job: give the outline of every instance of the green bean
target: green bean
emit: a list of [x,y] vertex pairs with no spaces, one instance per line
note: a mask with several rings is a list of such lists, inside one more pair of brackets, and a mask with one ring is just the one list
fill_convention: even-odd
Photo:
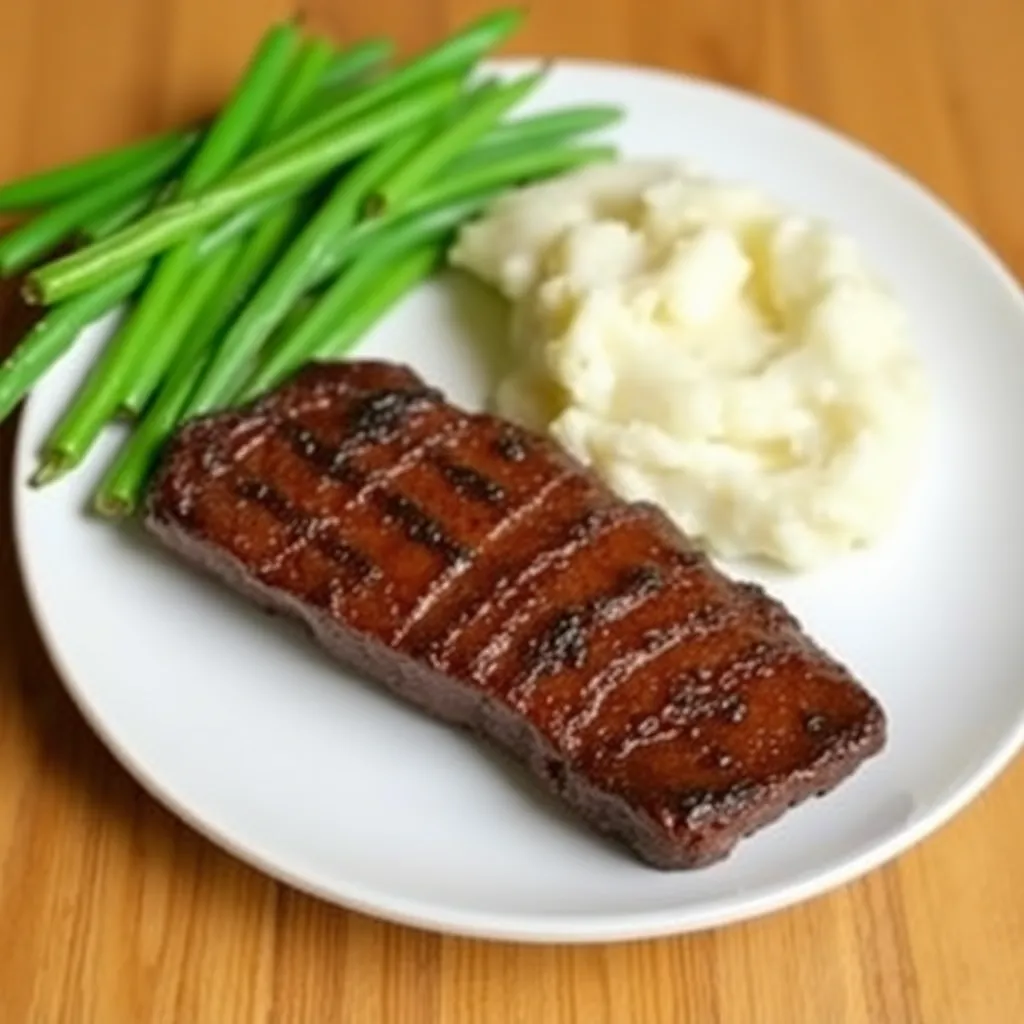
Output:
[[182,198],[187,198],[212,184],[231,168],[262,124],[277,97],[299,43],[299,35],[294,23],[285,23],[276,26],[266,33],[233,95],[215,120],[183,176],[179,192]]
[[[361,44],[336,57],[329,43],[322,40],[312,40],[296,58],[296,68],[289,73],[290,81],[288,91],[279,102],[265,137],[270,138],[284,129],[297,115],[305,113],[312,94],[316,91],[323,95],[323,82],[327,74],[334,76],[345,72],[347,56],[351,53],[359,57],[354,67],[361,68],[368,57],[379,59],[380,45],[373,42],[365,55],[355,54]],[[82,226],[82,235],[90,242],[106,238],[127,226],[162,201],[173,195],[176,183],[167,183],[129,197],[115,209],[87,220]]]
[[613,146],[581,146],[532,150],[504,160],[472,166],[425,187],[410,199],[404,210],[413,211],[450,202],[468,193],[524,183],[591,163],[614,160],[618,152]]
[[[192,267],[187,288],[177,293],[175,303],[166,310],[166,317],[159,327],[160,346],[173,354],[177,354],[188,332],[193,328],[199,312],[214,290],[220,287],[232,263],[238,256],[244,239],[237,239],[220,248],[210,257]],[[137,417],[150,399],[152,393],[158,385],[166,368],[163,362],[148,358],[128,383],[126,392],[120,404],[121,409],[130,416]]]
[[370,205],[374,214],[384,209],[396,207],[407,201],[420,185],[442,169],[488,131],[505,113],[537,87],[542,79],[542,73],[535,73],[521,78],[511,83],[493,87],[486,85],[479,91],[477,99],[465,114],[443,129],[376,187],[370,198]]
[[[303,213],[301,206],[290,224],[273,232],[257,230],[248,241],[223,291],[211,305],[199,326],[199,334],[211,341],[218,337],[263,281],[279,255],[283,245],[287,244],[301,220]],[[200,347],[204,350],[208,347],[205,341]]]
[[[299,47],[299,35],[294,25],[286,23],[268,30],[229,102],[207,132],[196,155],[184,172],[178,191],[184,199],[225,173],[251,139],[284,123],[305,100],[310,88],[305,76],[305,63],[312,62],[319,77],[332,52],[323,44]],[[162,257],[151,282],[121,336],[110,351],[106,372],[124,393],[118,400],[132,413],[138,413],[161,378],[181,339],[183,318],[176,307],[186,281],[190,279],[193,288],[219,276],[225,256],[219,254],[213,261],[213,270],[192,272],[198,258],[198,239],[194,238]],[[297,66],[297,77],[278,99],[286,73]],[[186,310],[194,300],[186,295],[182,302]]]
[[[223,116],[203,129],[201,152],[208,155],[190,164],[184,180],[172,190],[184,197],[218,177],[236,157],[242,145],[237,138],[239,132],[250,133],[262,125],[247,123],[247,118],[264,106],[275,81],[272,71],[275,61],[281,65],[290,58],[288,51],[296,48],[298,37],[293,27],[286,25],[271,30],[261,43],[268,51],[263,57],[262,87],[248,85],[249,109],[236,110],[229,120]],[[271,123],[272,128],[283,127],[308,97],[309,90],[306,80],[308,76],[322,76],[333,52],[328,42],[316,40],[307,45],[295,58],[296,64],[288,90],[275,107]],[[158,198],[155,194],[131,196],[123,205],[84,225],[88,236],[104,239],[128,223]],[[188,136],[194,140],[200,138],[202,133],[195,131]],[[163,185],[164,199],[172,189]]]
[[[360,223],[333,249],[315,277],[309,293],[298,300],[280,323],[276,334],[268,348],[268,355],[246,383],[245,395],[250,396],[271,386],[271,381],[279,380],[282,367],[295,368],[294,346],[302,347],[302,343],[291,340],[308,314],[322,298],[316,292],[348,260],[359,260],[372,267],[387,263],[395,254],[410,250],[429,242],[435,244],[492,202],[500,193],[496,191],[487,191],[438,208],[400,216],[391,215]],[[371,255],[384,251],[383,258],[370,260]]]
[[258,292],[242,313],[219,348],[216,358],[203,379],[189,407],[190,414],[202,413],[218,406],[230,396],[238,374],[256,354],[290,307],[307,288],[320,265],[339,237],[356,221],[361,203],[378,181],[423,145],[428,129],[418,127],[376,150],[343,179],[272,271]]
[[158,335],[179,301],[183,285],[192,273],[197,246],[193,243],[173,250],[160,261],[141,298],[126,322],[91,367],[84,383],[74,400],[44,444],[42,462],[34,478],[36,484],[46,483],[79,464],[120,404],[130,380],[137,352],[143,353],[151,336]]
[[88,242],[98,241],[120,231],[156,205],[163,194],[166,186],[162,184],[156,186],[152,186],[122,200],[114,207],[92,217],[85,218],[79,228],[81,236]]
[[177,152],[181,144],[182,133],[172,132],[118,149],[13,181],[0,187],[0,211],[15,211],[49,205],[75,195],[99,182],[119,177],[129,172],[139,163],[146,163],[169,151]]
[[142,264],[123,271],[100,286],[50,310],[34,325],[0,367],[0,421],[4,420],[48,369],[68,350],[85,327],[113,310],[133,293],[145,279],[147,268]]
[[[223,246],[215,255],[200,266],[190,287],[174,311],[174,329],[183,340],[189,331],[193,331],[218,291],[224,284],[234,262],[240,254],[243,240],[237,239],[229,245]],[[143,439],[151,435],[153,430],[152,417],[147,413],[135,429],[109,473],[102,478],[95,502],[96,508],[106,514],[115,514],[124,484],[122,477],[134,446],[140,445],[135,439],[140,433]],[[179,366],[193,367],[202,355],[202,351],[182,351]],[[187,349],[196,349],[196,345],[186,345]]]
[[[194,236],[162,256],[142,297],[128,321],[94,363],[83,387],[44,445],[42,464],[35,480],[40,483],[53,479],[79,463],[125,396],[134,379],[152,386],[163,374],[174,352],[175,333],[163,331],[198,258],[199,236]],[[205,137],[181,179],[180,194],[186,199],[225,172],[264,121],[298,45],[299,35],[293,24],[278,25],[266,33],[233,95]]]
[[460,160],[487,159],[493,151],[504,151],[506,147],[533,145],[539,143],[559,143],[575,136],[598,131],[618,123],[624,117],[621,108],[605,105],[596,105],[563,109],[500,123],[495,126]]
[[273,387],[309,359],[334,326],[368,298],[371,286],[380,278],[382,271],[399,267],[408,252],[428,249],[431,254],[430,267],[435,263],[441,234],[437,233],[425,244],[422,240],[419,246],[411,246],[407,239],[388,236],[377,246],[368,248],[365,254],[356,259],[314,304],[290,334],[286,335],[250,377],[241,393],[242,400],[246,400]]
[[[279,253],[283,243],[292,233],[299,204],[294,202],[275,210],[257,225],[244,250],[244,267],[266,268]],[[121,405],[126,412],[137,415],[145,405],[158,385],[172,359],[181,357],[177,351],[183,337],[179,335],[160,342],[169,356],[159,361],[150,358],[140,366],[130,383]],[[204,266],[201,262],[196,272],[200,276],[204,271]],[[191,281],[185,295],[196,286],[195,281]]]
[[[196,333],[201,340],[197,343],[202,351],[219,335],[261,283],[278,256],[283,245],[287,243],[304,216],[304,207],[300,204],[294,211],[282,209],[260,224],[244,246],[225,285],[205,311],[197,327]],[[278,224],[273,231],[264,227],[280,215],[279,220],[285,220],[284,213],[292,214],[291,223]]]
[[270,336],[266,346],[268,351],[274,351],[278,339],[291,329],[290,321],[297,315],[297,306],[311,301],[349,261],[359,256],[387,236],[401,232],[411,246],[422,239],[442,235],[453,230],[474,215],[484,209],[500,195],[500,190],[491,189],[462,195],[443,204],[409,213],[389,214],[357,223],[349,231],[339,235],[325,251],[312,273],[307,290],[286,313]]
[[116,178],[93,186],[79,195],[67,199],[7,234],[0,242],[0,274],[10,274],[20,271],[57,246],[89,217],[109,212],[119,204],[124,193],[143,188],[163,178],[187,153],[195,141],[195,134],[181,138],[176,146],[165,146],[136,161]]
[[265,350],[270,353],[274,352],[295,329],[310,310],[323,292],[329,282],[324,282],[319,285],[313,287],[297,300],[282,319],[269,338],[265,346]]
[[287,84],[276,104],[271,115],[264,125],[260,125],[256,135],[259,140],[272,138],[277,134],[289,129],[305,107],[311,96],[320,85],[335,54],[332,45],[323,39],[311,39],[304,43],[294,58],[294,67],[289,69]]
[[[323,40],[310,40],[299,48],[289,69],[290,78],[268,117],[256,126],[252,138],[255,144],[278,133],[294,120],[312,93],[316,90],[333,53],[332,48]],[[176,337],[169,329],[174,322],[172,317],[158,330],[159,334],[151,337],[148,352],[136,358],[136,367],[120,407],[131,415],[137,415],[150,398],[174,357],[181,342],[180,332]],[[255,250],[255,258],[276,254],[283,238],[290,233],[293,219],[298,208],[298,200],[294,199],[276,210],[258,224],[249,243]]]
[[386,38],[370,38],[357,43],[338,54],[328,67],[321,81],[321,89],[329,90],[360,80],[364,75],[380,66],[389,59],[393,51],[393,42]]
[[267,198],[231,216],[203,236],[199,243],[199,254],[202,256],[217,250],[220,246],[257,226],[271,213],[294,197],[275,196]]
[[[296,60],[296,69],[290,73],[290,83],[288,93],[275,109],[273,121],[269,126],[268,139],[280,132],[299,114],[306,116],[312,95],[337,103],[337,96],[332,96],[324,87],[329,75],[331,82],[340,82],[350,75],[357,74],[383,59],[390,52],[391,44],[385,41],[376,40],[357,45],[337,56],[327,41],[313,39]],[[174,193],[176,183],[170,182],[144,190],[122,201],[116,208],[86,219],[81,228],[81,235],[89,242],[98,241],[121,230]]]
[[113,519],[132,515],[138,505],[147,480],[163,445],[175,428],[181,411],[203,365],[202,357],[200,353],[193,363],[178,362],[157,395],[152,407],[133,431],[105,475],[93,499],[93,506],[99,514]]
[[[116,178],[132,169],[137,160],[144,160],[165,147],[175,147],[187,132],[171,131],[29,176],[0,186],[0,213],[37,208],[80,194],[84,190],[98,183]],[[340,85],[354,81],[385,61],[393,50],[393,44],[388,39],[372,39],[358,43],[334,57],[327,65],[321,85],[326,89],[334,89]]]
[[139,422],[103,480],[95,499],[95,507],[104,515],[116,516],[129,514],[135,509],[160,448],[178,424],[188,401],[212,356],[215,342],[237,311],[257,287],[276,254],[273,250],[259,245],[259,239],[254,236],[242,249],[223,284],[206,304],[189,333],[167,377],[157,392],[154,401]]
[[360,222],[344,237],[340,239],[326,252],[311,281],[310,290],[316,290],[331,280],[348,261],[357,257],[389,235],[402,232],[411,245],[422,239],[444,234],[453,230],[488,206],[501,193],[497,190],[484,190],[471,194],[464,194],[446,203],[408,213],[390,214]]
[[440,261],[443,251],[441,245],[435,242],[393,255],[389,261],[374,260],[355,264],[322,298],[299,324],[294,334],[286,338],[282,350],[294,354],[291,360],[275,359],[252,378],[240,400],[248,401],[279,384],[306,362],[339,357],[353,345],[393,304],[430,274]]
[[[241,298],[259,284],[286,240],[293,234],[295,225],[305,206],[301,198],[292,196],[281,201],[273,196],[235,215],[236,223],[226,222],[204,237],[202,245],[217,247],[219,233],[235,234],[246,221],[255,221],[255,228],[237,264],[236,273],[225,289],[223,301],[213,304],[211,338],[239,307]],[[290,85],[265,127],[258,133],[257,140],[274,136],[298,116],[309,98],[320,86],[333,51],[326,42],[314,40],[305,45],[297,58]],[[123,404],[128,412],[139,412],[157,381],[140,377],[134,383]],[[350,71],[359,68],[370,56],[379,59],[380,47],[375,45],[365,49],[362,55],[349,50],[349,55],[360,59],[349,62]],[[331,66],[333,74],[339,74],[341,61]]]
[[[177,424],[187,402],[209,361],[215,340],[262,280],[302,213],[303,203],[297,198],[281,202],[273,199],[262,201],[270,210],[255,210],[260,220],[216,292],[206,302],[199,316],[192,322],[166,379],[157,391],[152,405],[140,420],[102,482],[94,500],[97,511],[106,516],[130,515],[137,505],[160,448]],[[217,249],[223,242],[216,236],[233,230],[236,236],[253,214],[252,207],[205,237],[202,244]],[[302,98],[293,94],[281,100],[282,107],[294,109],[302,105]],[[125,401],[125,406],[141,408],[139,397],[130,391]],[[287,120],[282,116],[271,118],[267,133],[274,131]],[[306,73],[306,95],[315,85],[315,76]]]
[[[134,511],[160,448],[177,424],[182,410],[206,362],[207,351],[214,340],[216,330],[194,331],[171,372],[160,388],[152,405],[138,423],[102,480],[94,499],[94,506],[100,514],[112,517],[128,515]],[[201,311],[198,318],[209,326],[216,326],[220,319],[210,315],[213,311],[208,308]],[[207,306],[212,305],[214,297],[208,297]]]
[[[132,294],[145,279],[149,270],[148,264],[137,264],[91,290],[74,297],[48,311],[25,336],[0,368],[0,423],[6,417],[36,382],[71,346],[80,332],[94,320],[111,311]],[[202,256],[213,253],[253,226],[256,217],[239,215],[202,239],[199,249]]]
[[[285,96],[275,110],[273,129],[280,131],[299,114],[305,116],[311,113],[309,106],[314,94],[324,103],[338,103],[338,93],[345,82],[362,74],[386,58],[392,47],[388,40],[372,40],[358,44],[336,56],[328,41],[314,39],[290,76],[289,95]],[[174,192],[164,184],[140,192],[121,201],[116,207],[85,219],[81,226],[81,235],[90,242],[106,238],[124,228]],[[315,93],[309,88],[312,83]]]
[[[414,228],[423,219],[432,217],[441,230],[447,225],[457,226],[496,198],[503,186],[566,169],[594,160],[613,159],[616,151],[607,147],[590,147],[581,149],[554,150],[500,169],[498,174],[456,176],[427,188],[416,196],[409,210],[358,223],[349,233],[338,238],[330,251],[326,253],[310,284],[314,287],[335,274],[343,263],[383,236],[389,230],[404,226]],[[279,196],[262,201],[264,206],[244,210],[204,237],[201,252],[216,251],[217,247],[264,216],[274,205],[283,202]],[[41,329],[74,303],[69,302],[51,312],[23,342],[18,351],[22,351]],[[5,410],[15,404],[37,377],[33,377],[24,390],[14,389],[15,397],[9,405],[0,400],[0,409]],[[29,346],[25,360],[40,367],[39,374],[45,371],[50,362],[36,360]],[[0,396],[8,394],[10,376],[0,369]],[[62,345],[56,345],[59,354],[74,340],[73,330]],[[479,196],[473,196],[472,191],[483,180]],[[493,181],[496,176],[498,181],[489,190],[485,178]],[[136,267],[136,280],[141,280],[142,270]],[[88,298],[87,292],[76,303]]]
[[[377,71],[392,51],[393,44],[385,40],[373,40],[365,44],[358,44],[336,56],[324,71],[317,89],[309,96],[298,112],[299,116],[288,123],[287,130],[292,131],[309,121],[319,118],[367,87],[370,72]],[[277,141],[280,132],[274,138],[263,140],[267,144]]]
[[523,17],[519,10],[510,8],[487,14],[427,52],[416,57],[398,69],[331,109],[305,123],[253,157],[251,165],[261,166],[327,135],[348,124],[355,116],[379,109],[383,101],[410,94],[421,86],[440,78],[463,73],[485,53],[497,45],[517,28]]
[[310,354],[310,360],[336,359],[345,353],[394,303],[435,269],[443,257],[443,248],[436,242],[409,251],[388,264],[378,265],[379,272],[340,320],[333,325],[328,324],[326,333]]
[[[154,283],[154,295],[161,295],[149,301],[158,312],[143,318],[146,328],[157,327],[160,349],[172,355],[176,354],[200,307],[208,299],[210,290],[218,285],[230,261],[236,254],[241,241],[237,240],[219,249],[209,259],[196,263],[194,249],[184,256],[188,265],[188,287],[181,290],[179,277],[172,277],[169,289],[171,301],[164,301],[160,288],[168,277],[158,278]],[[124,386],[124,393],[118,404],[121,410],[130,417],[136,417],[147,403],[153,390],[157,387],[169,361],[152,359],[152,353],[147,353],[147,358],[139,364],[137,372],[129,377]],[[152,316],[163,316],[158,324],[152,324]],[[144,303],[151,293],[148,289],[143,298]]]
[[373,111],[338,130],[337,134],[290,153],[276,162],[252,170],[238,169],[218,184],[189,199],[179,200],[151,213],[121,233],[33,271],[26,281],[25,298],[32,303],[52,303],[88,288],[121,269],[141,261],[237,211],[248,204],[291,188],[298,190],[347,159],[359,155],[385,139],[416,124],[442,109],[458,95],[458,82],[443,80],[426,86],[391,103],[386,110]]
[[200,252],[208,252],[218,247],[225,239],[234,237],[254,227],[264,219],[268,214],[282,205],[296,198],[292,192],[268,196],[248,206],[242,208],[219,223],[204,234],[200,243]]

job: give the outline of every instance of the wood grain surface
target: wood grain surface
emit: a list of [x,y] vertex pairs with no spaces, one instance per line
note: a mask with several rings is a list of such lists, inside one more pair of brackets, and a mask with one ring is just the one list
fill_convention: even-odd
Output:
[[[201,839],[142,793],[98,742],[67,698],[36,636],[18,580],[5,494],[0,538],[0,1024],[323,1022],[637,1024],[664,1022],[783,1024],[1014,1024],[1024,1019],[1024,764],[1021,760],[952,824],[895,863],[829,896],[752,923],[679,939],[601,947],[539,948],[464,941],[391,926],[317,902],[268,880]],[[1024,119],[1024,2],[1018,0],[616,0],[532,0],[530,24],[515,42],[517,51],[622,59],[684,70],[766,95],[828,122],[880,151],[930,186],[980,230],[1020,276],[1024,276]],[[266,22],[289,11],[289,0],[0,0],[0,179],[180,122],[222,97]],[[342,39],[384,31],[408,49],[421,46],[484,8],[480,0],[313,0],[303,6],[311,24]],[[20,327],[10,301],[0,317],[0,346],[9,348]],[[0,475],[7,487],[12,428],[7,426]]]

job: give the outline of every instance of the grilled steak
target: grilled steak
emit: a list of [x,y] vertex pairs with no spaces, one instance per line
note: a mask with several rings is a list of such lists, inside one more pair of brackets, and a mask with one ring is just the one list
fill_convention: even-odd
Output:
[[787,611],[755,585],[729,581],[653,505],[624,503],[555,444],[490,416],[462,412],[404,367],[374,362],[311,366],[288,385],[245,408],[194,420],[171,443],[151,489],[147,523],[165,542],[271,608],[297,616],[341,661],[375,678],[441,718],[471,727],[515,752],[533,771],[596,828],[620,837],[644,860],[663,868],[697,867],[725,856],[738,841],[804,799],[834,786],[884,744],[885,720],[880,707],[846,670],[814,645]]

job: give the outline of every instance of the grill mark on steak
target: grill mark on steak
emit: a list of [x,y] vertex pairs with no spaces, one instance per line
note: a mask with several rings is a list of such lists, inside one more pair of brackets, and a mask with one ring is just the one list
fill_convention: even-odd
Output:
[[[641,599],[630,596],[628,586],[591,599],[582,608],[606,606],[601,616],[614,615],[617,629],[590,633],[601,641],[591,654],[594,664],[614,673],[613,685],[605,689],[585,661],[582,666],[546,664],[539,669],[531,660],[531,641],[520,647],[520,677],[506,695],[522,711],[528,709],[554,731],[564,730],[574,700],[585,700],[582,688],[592,679],[600,689],[600,704],[613,697],[617,689],[628,686],[632,703],[652,693],[651,702],[666,700],[671,690],[671,680],[644,677],[618,680],[620,661],[630,661],[630,652],[654,645],[660,649],[662,637],[668,635],[678,646],[668,665],[659,660],[658,673],[675,673],[675,663],[687,659],[691,650],[701,652],[717,643],[716,637],[737,623],[755,602],[747,597],[747,588],[738,588],[742,600],[725,602],[722,587],[699,586],[698,579],[716,580],[705,571],[706,557],[697,550],[668,550],[657,548],[654,554],[663,567],[655,581],[643,567],[633,570]],[[616,731],[603,720],[600,737],[583,735],[573,750],[589,745],[611,743]],[[745,666],[741,659],[719,670],[715,685],[731,688],[733,671]],[[746,705],[738,700],[722,712],[731,712],[737,722],[744,720]],[[612,721],[628,718],[629,706],[617,709]],[[586,722],[576,722],[574,730],[581,730]],[[771,669],[761,666],[761,675],[766,675]],[[625,590],[625,600],[614,591]],[[556,703],[562,710],[549,711]],[[532,703],[535,695],[541,704]],[[700,671],[712,678],[705,668]]]
[[527,639],[526,645],[528,653],[524,660],[529,664],[530,674],[536,678],[568,668],[581,668],[587,661],[591,630],[625,617],[661,590],[664,583],[663,575],[655,566],[641,566],[628,569],[620,575],[610,590],[587,600],[581,607],[570,607],[559,612],[549,624]]
[[410,412],[428,405],[437,405],[443,401],[443,396],[434,389],[424,387],[418,389],[373,391],[356,400],[348,411],[346,421],[353,442],[368,442],[381,443],[392,439],[405,422]]
[[435,455],[432,460],[443,476],[447,479],[458,494],[462,497],[498,506],[504,503],[507,496],[505,490],[502,486],[471,467],[459,464],[441,456]]
[[465,430],[465,422],[446,420],[438,425],[415,445],[403,452],[389,465],[372,474],[368,474],[363,485],[343,506],[342,514],[350,513],[355,506],[379,494],[387,485],[395,482],[419,465],[430,451],[455,439]]
[[[345,444],[333,447],[316,437],[309,429],[298,423],[288,422],[278,428],[298,458],[315,469],[330,481],[354,487],[354,493],[347,498],[339,510],[339,519],[350,513],[357,505],[373,497],[377,497],[383,509],[394,513],[396,520],[412,513],[402,511],[403,495],[385,491],[381,497],[379,492],[421,464],[432,450],[457,440],[468,428],[466,421],[448,418],[435,425],[411,447],[398,452],[395,459],[381,468],[371,471],[362,470],[351,461],[352,455]],[[390,508],[393,498],[397,498],[394,509]]]
[[[648,515],[646,507],[619,503],[588,511],[568,528],[564,535],[534,558],[506,587],[498,591],[495,603],[501,607],[511,604],[525,587],[530,586],[530,596],[520,602],[516,611],[502,623],[502,627],[468,664],[467,668],[472,677],[482,681],[490,677],[500,664],[500,660],[516,643],[519,629],[532,621],[538,608],[543,608],[550,598],[542,586],[549,575],[562,568],[579,552],[582,564],[577,567],[578,575],[585,574],[586,560],[595,558],[592,546],[602,540],[613,538],[618,531],[644,521]],[[527,645],[535,648],[541,641],[536,636],[527,638]],[[595,599],[601,600],[600,592]]]
[[[670,655],[674,649],[691,640],[699,630],[709,637],[719,632],[736,619],[734,610],[727,606],[709,604],[697,609],[685,619],[645,631],[641,645],[610,656],[608,661],[585,682],[580,691],[577,705],[569,714],[555,717],[554,723],[565,736],[565,750],[576,751],[582,744],[582,733],[596,718],[604,701],[617,690],[629,683],[637,672],[648,667],[652,661]],[[508,697],[517,707],[525,708],[533,698],[542,673],[532,671],[509,693]],[[644,655],[638,658],[638,651]]]
[[[358,468],[349,456],[350,444],[344,436],[335,444],[333,456],[330,444],[319,437],[304,424],[286,420],[283,431],[295,456],[302,462],[326,471],[328,482],[357,486],[358,490],[344,501],[337,518],[343,520],[362,504],[371,503],[381,509],[386,521],[401,531],[404,536],[442,558],[444,564],[438,575],[424,582],[422,593],[416,598],[412,610],[430,605],[469,564],[475,549],[468,547],[439,527],[438,520],[399,482],[422,466],[435,466],[435,460],[444,457],[437,451],[458,443],[473,426],[467,417],[455,418],[447,408],[444,418],[421,419],[407,439],[415,442],[411,447],[397,450],[394,460],[369,471]],[[339,592],[334,608],[339,613],[345,613],[345,594]],[[395,611],[396,622],[404,623],[408,618],[397,605],[389,604]],[[344,467],[343,473],[333,472],[340,464]],[[416,433],[429,423],[426,434]]]
[[[468,565],[473,553],[448,535],[438,522],[407,494],[387,488],[425,462],[433,450],[458,440],[468,429],[468,421],[449,417],[434,425],[411,447],[401,452],[395,461],[374,471],[366,472],[356,467],[344,442],[332,449],[301,424],[290,423],[285,426],[284,433],[296,455],[323,473],[332,481],[354,486],[357,490],[342,504],[339,519],[349,514],[361,503],[372,501],[384,512],[385,522],[393,522],[408,539],[439,555],[447,563],[442,575],[426,584],[425,595],[443,587],[446,577]],[[385,417],[382,425],[388,429],[389,420]]]
[[[257,406],[262,412],[263,432],[257,437],[263,446],[272,441],[278,441],[304,466],[315,471],[318,479],[354,489],[357,497],[387,481],[397,471],[404,467],[400,455],[381,470],[364,470],[358,465],[357,458],[378,442],[373,432],[351,432],[348,425],[351,420],[364,421],[376,392],[354,387],[334,389],[314,389],[318,403],[298,401],[285,403],[284,408],[261,408],[274,396],[258,400]],[[388,391],[384,394],[394,400],[387,404],[379,429],[392,425],[394,429],[387,439],[394,440],[400,416],[408,436],[415,440],[417,433],[429,419],[410,420],[412,412],[428,412],[437,407],[436,395],[420,386],[402,391]],[[247,460],[254,446],[248,445],[245,450],[236,451],[232,460],[236,465]],[[320,422],[325,411],[333,413],[330,424],[319,422],[318,429],[307,420],[312,414]],[[327,427],[332,434],[340,429],[338,440],[322,437],[318,430]],[[340,520],[350,509],[347,505],[338,511]],[[397,400],[396,396],[408,396],[406,401]]]
[[516,463],[524,461],[528,456],[529,448],[524,436],[511,425],[507,425],[494,443],[495,450],[506,461]]
[[367,475],[354,464],[351,453],[343,446],[331,445],[319,439],[314,432],[295,420],[286,420],[278,425],[279,432],[289,444],[294,453],[321,473],[332,479],[358,489],[366,484]]
[[276,519],[293,539],[289,545],[271,559],[260,562],[256,567],[257,575],[266,576],[280,569],[287,558],[293,557],[305,546],[312,545],[342,569],[353,575],[356,583],[366,583],[380,576],[380,569],[364,554],[329,531],[324,520],[309,516],[297,508],[283,495],[269,484],[250,478],[242,478],[235,483],[234,491],[240,498],[258,505]]
[[[459,566],[462,572],[457,571],[445,577],[441,584],[423,597],[397,632],[391,637],[390,642],[395,648],[403,645],[432,609],[444,599],[451,588],[470,567],[482,567],[493,545],[512,536],[522,523],[528,523],[530,516],[540,511],[548,500],[562,487],[573,479],[573,473],[567,470],[550,479],[544,486],[516,508],[509,509],[503,517],[477,546],[475,559]],[[416,643],[412,652],[424,656],[431,652],[438,657],[444,657],[459,635],[461,627],[473,621],[481,606],[479,600],[475,600],[460,614],[456,614],[448,623],[449,628],[439,636],[430,636]]]
[[[632,705],[634,713],[624,718],[619,729],[601,733],[600,755],[613,760],[626,758],[637,748],[687,733],[692,741],[700,740],[703,723],[714,721],[724,728],[742,723],[748,710],[737,679],[730,683],[725,680],[727,667],[712,661],[694,668],[686,644],[692,643],[693,631],[692,623],[681,623],[681,630],[669,626],[675,637],[675,647],[654,667],[640,669],[651,674],[649,691],[660,697],[647,708],[641,700]],[[712,640],[735,623],[734,611],[725,605],[705,619],[700,628]],[[589,707],[576,723],[568,723],[582,746],[592,739],[596,714]],[[602,706],[616,697],[616,692],[632,680],[622,678],[612,689],[600,693]],[[773,656],[781,663],[792,656],[792,651],[781,646]],[[660,643],[656,638],[667,631],[654,630],[650,642]],[[647,691],[640,680],[634,677],[638,691]]]
[[[542,548],[532,549],[526,559],[517,559],[487,587],[488,596],[485,601],[475,601],[465,614],[455,618],[451,627],[432,648],[434,655],[450,667],[455,663],[456,648],[468,633],[490,617],[501,613],[522,589],[566,561],[572,551],[578,548],[581,536],[581,522],[592,519],[592,511],[570,518]],[[509,631],[523,621],[521,615],[502,621],[494,637],[509,639]],[[465,663],[466,670],[475,676],[474,667],[479,655]],[[576,475],[567,470],[564,480],[568,483]],[[544,503],[542,500],[534,510],[539,515]],[[549,494],[557,493],[557,486]],[[527,520],[522,516],[520,523]]]
[[385,491],[378,494],[377,501],[385,513],[385,521],[389,518],[399,523],[407,538],[440,554],[451,566],[458,566],[469,562],[472,556],[469,551],[449,536],[435,519],[429,515],[414,501],[400,494]]
[[[638,672],[672,652],[686,635],[687,627],[684,623],[677,623],[662,630],[651,632],[641,647],[629,650],[608,664],[588,685],[585,696],[589,698],[586,707],[563,722],[559,750],[568,755],[574,755],[583,744],[579,732],[596,714],[607,693],[617,688]],[[528,677],[508,693],[507,700],[523,713],[534,701],[538,678]]]
[[528,641],[529,652],[526,660],[530,663],[530,676],[536,678],[542,675],[555,673],[566,667],[579,668],[586,662],[589,649],[587,631],[589,620],[585,612],[578,609],[567,609],[558,613],[550,623]]

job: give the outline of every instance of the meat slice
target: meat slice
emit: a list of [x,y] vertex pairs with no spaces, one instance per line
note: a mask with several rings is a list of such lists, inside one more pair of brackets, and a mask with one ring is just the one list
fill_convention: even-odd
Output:
[[150,491],[147,523],[165,542],[263,604],[298,617],[344,663],[375,678],[443,719],[467,726],[507,747],[592,825],[625,841],[641,858],[660,868],[698,867],[724,857],[739,840],[809,796],[830,790],[885,744],[885,718],[879,705],[846,670],[811,641],[788,612],[756,586],[727,579],[653,505],[624,503],[555,444],[493,417],[462,412],[408,369],[378,361],[308,367],[289,384],[249,406],[192,421],[170,443]]

